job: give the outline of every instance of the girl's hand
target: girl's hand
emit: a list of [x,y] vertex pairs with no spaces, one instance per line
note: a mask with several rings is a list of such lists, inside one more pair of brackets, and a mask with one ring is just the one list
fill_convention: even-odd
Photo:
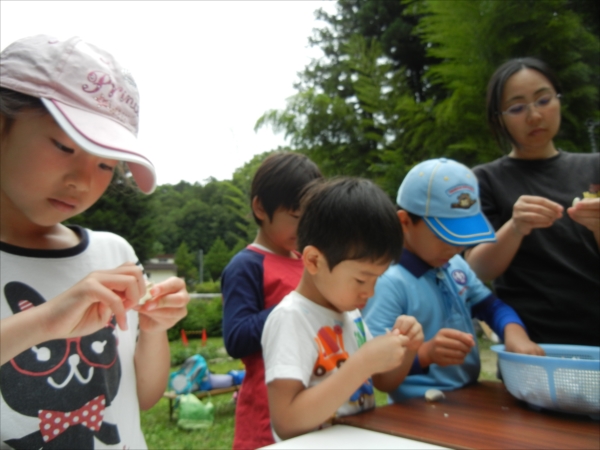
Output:
[[548,228],[558,219],[563,215],[564,208],[559,204],[545,198],[536,196],[521,195],[513,207],[512,223],[514,231],[521,236],[529,235],[534,228]]
[[443,328],[430,340],[426,342],[419,348],[418,353],[419,360],[422,366],[426,367],[434,363],[442,367],[451,365],[462,364],[467,355],[476,344],[472,335],[455,329],[447,328]]
[[398,330],[400,334],[405,336],[409,339],[406,345],[408,351],[417,351],[424,341],[424,336],[421,324],[413,316],[401,315],[396,320],[393,329]]
[[591,231],[597,236],[600,231],[600,198],[588,198],[580,201],[574,206],[567,209],[567,212],[572,220],[582,225]]
[[41,308],[38,312],[42,314],[42,319],[45,326],[45,333],[51,339],[64,339],[87,335],[95,332],[105,326],[114,313],[118,325],[122,330],[127,330],[126,312],[134,307],[145,291],[145,283],[141,268],[132,263],[126,263],[114,269],[102,271],[96,271],[91,273],[71,288],[36,308]]
[[163,282],[153,286],[151,290],[152,298],[146,302],[143,306],[138,308],[139,316],[139,325],[141,331],[153,333],[166,331],[187,315],[187,305],[189,301],[189,295],[186,289],[184,281],[179,278],[171,277]]
[[407,350],[406,345],[408,342],[408,337],[399,334],[401,333],[395,329],[383,335],[378,336],[368,341],[361,347],[357,353],[363,357],[365,366],[370,368],[369,370],[371,374],[385,372],[397,367],[403,362],[405,354]]

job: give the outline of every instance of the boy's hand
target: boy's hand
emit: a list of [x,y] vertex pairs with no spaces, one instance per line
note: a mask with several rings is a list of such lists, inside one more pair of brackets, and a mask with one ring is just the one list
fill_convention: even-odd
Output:
[[398,330],[400,334],[405,336],[409,339],[406,345],[407,350],[412,351],[417,351],[424,341],[424,336],[421,324],[412,316],[402,315],[397,318],[393,328],[394,330]]
[[88,335],[104,327],[114,313],[118,325],[122,330],[127,330],[126,312],[134,307],[145,291],[145,283],[141,268],[132,263],[125,263],[115,269],[102,271],[96,271],[91,273],[71,288],[40,306],[46,333],[50,339],[62,339]]
[[152,333],[165,331],[170,328],[187,315],[187,305],[189,301],[189,295],[186,289],[184,281],[179,278],[172,277],[154,286],[150,291],[153,297],[138,309],[140,330],[146,332]]
[[541,356],[545,356],[545,351],[537,344],[530,340],[525,330],[519,325],[515,323],[510,323],[505,326],[504,332],[505,350],[510,352]]
[[369,367],[370,374],[385,372],[399,366],[402,362],[407,349],[408,338],[395,329],[383,335],[378,336],[368,341],[362,346],[356,354],[360,354],[364,361],[364,366]]
[[442,367],[451,365],[462,364],[467,355],[476,344],[472,335],[455,329],[443,328],[430,340],[426,342],[419,348],[418,353],[419,360],[422,367],[426,367],[434,363]]
[[535,196],[521,195],[513,207],[512,222],[513,228],[519,235],[524,236],[529,235],[534,228],[546,228],[552,226],[555,220],[559,219],[563,215],[564,209],[561,205],[543,197]]

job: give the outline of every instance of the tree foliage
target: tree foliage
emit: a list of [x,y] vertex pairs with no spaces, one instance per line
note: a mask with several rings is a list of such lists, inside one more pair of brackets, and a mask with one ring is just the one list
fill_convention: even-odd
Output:
[[447,156],[471,166],[497,158],[501,153],[493,141],[485,121],[485,93],[487,81],[497,66],[509,58],[521,56],[536,56],[546,61],[556,70],[564,88],[562,103],[563,123],[557,142],[560,148],[571,151],[590,151],[586,121],[598,117],[599,48],[598,19],[590,19],[586,14],[598,8],[580,0],[478,0],[464,1],[430,0],[391,2],[376,0],[339,0],[336,14],[318,14],[328,25],[317,31],[311,42],[321,47],[325,56],[309,65],[300,75],[296,95],[290,98],[285,109],[268,111],[258,120],[256,127],[270,126],[290,139],[292,149],[303,152],[317,162],[326,175],[344,174],[371,177],[392,195],[407,171],[418,162],[432,157]]
[[[416,163],[432,157],[448,156],[471,166],[494,159],[501,155],[485,124],[485,93],[487,81],[497,66],[511,57],[534,56],[543,59],[556,71],[563,86],[561,131],[556,140],[558,147],[570,151],[590,151],[588,119],[599,120],[598,87],[600,83],[600,3],[584,0],[338,0],[336,13],[330,14],[321,11],[316,15],[325,25],[315,31],[309,43],[322,49],[324,56],[311,62],[299,75],[296,91],[283,110],[266,111],[257,121],[256,128],[267,126],[288,136],[291,147],[276,149],[302,152],[318,164],[325,175],[354,175],[373,179],[393,197],[406,172]],[[133,246],[142,261],[161,252],[175,255],[183,276],[191,283],[198,280],[198,253],[201,248],[205,255],[205,273],[216,279],[229,259],[254,239],[257,229],[250,210],[250,185],[256,169],[271,152],[264,152],[238,168],[229,181],[210,179],[203,184],[183,182],[173,185],[161,185],[150,197],[121,188],[110,190],[96,205],[71,221],[94,229],[112,231],[125,237]],[[594,134],[600,143],[599,126]]]
[[152,246],[156,236],[156,230],[153,225],[153,212],[150,197],[115,179],[108,190],[95,204],[83,213],[70,219],[68,223],[77,224],[96,231],[110,231],[123,237],[131,244],[140,260],[144,261],[153,255]]
[[230,257],[230,252],[224,242],[221,238],[217,238],[214,242],[206,256],[205,261],[206,265],[209,269],[210,274],[213,280],[219,279],[223,270],[229,261]]

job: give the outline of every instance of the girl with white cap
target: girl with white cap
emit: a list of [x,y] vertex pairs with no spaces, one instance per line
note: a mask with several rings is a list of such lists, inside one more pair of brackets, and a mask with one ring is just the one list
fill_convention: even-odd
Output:
[[94,204],[106,190],[119,166],[125,163],[141,191],[149,195],[155,188],[154,166],[137,147],[139,97],[133,78],[106,52],[77,38],[62,41],[42,35],[15,41],[0,54],[0,197],[1,201],[0,226],[0,318],[0,410],[2,421],[0,448],[146,448],[140,426],[139,409],[151,408],[161,397],[168,380],[170,356],[166,330],[186,315],[187,293],[183,281],[174,277],[150,288],[151,300],[142,305],[147,289],[142,269],[132,247],[119,236],[61,224]]

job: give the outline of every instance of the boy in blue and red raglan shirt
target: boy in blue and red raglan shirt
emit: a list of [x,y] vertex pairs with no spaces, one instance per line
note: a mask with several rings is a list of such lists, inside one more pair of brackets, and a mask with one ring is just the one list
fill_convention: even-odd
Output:
[[253,449],[274,443],[271,427],[261,345],[261,336],[266,319],[275,306],[289,293],[297,287],[303,271],[303,264],[296,247],[300,197],[304,188],[313,180],[322,177],[318,167],[303,154],[288,152],[280,152],[271,155],[264,160],[253,178],[250,197],[253,214],[259,228],[255,241],[234,256],[223,272],[221,280],[223,299],[223,329],[225,346],[230,356],[242,359],[246,372],[237,402],[233,449]]

